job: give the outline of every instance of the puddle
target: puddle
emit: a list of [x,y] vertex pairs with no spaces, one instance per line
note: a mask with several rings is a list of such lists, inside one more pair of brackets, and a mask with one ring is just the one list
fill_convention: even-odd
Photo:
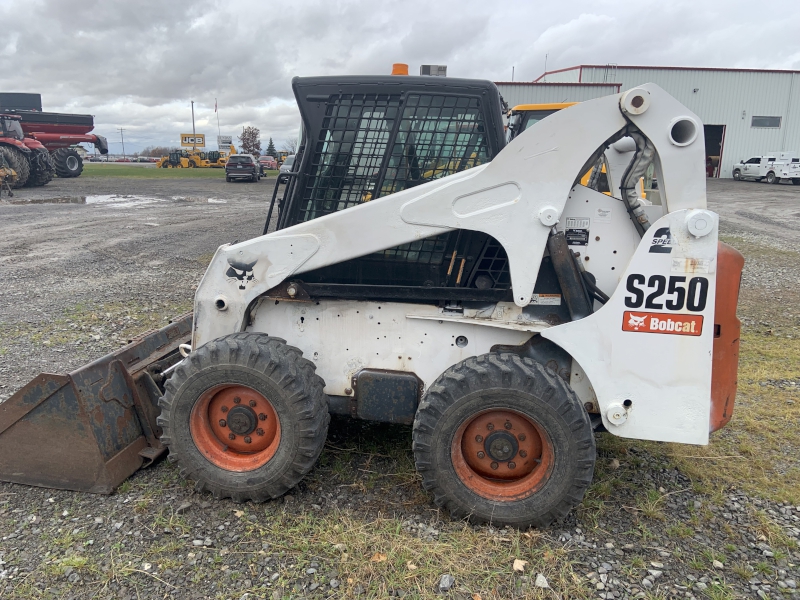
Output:
[[211,198],[196,196],[172,196],[171,199],[176,201],[189,202],[196,202],[217,204],[223,204],[229,202],[224,199],[215,198]]
[[127,208],[162,202],[163,200],[157,198],[133,195],[91,195],[85,197],[85,204],[98,204],[107,205],[113,208]]
[[75,197],[68,197],[46,198],[22,199],[12,198],[8,200],[11,204],[86,204],[86,199],[82,196]]
[[98,195],[44,198],[19,199],[13,198],[9,200],[13,204],[87,204],[105,205],[114,208],[127,208],[147,205],[159,202],[163,202],[163,200],[158,198],[134,195],[122,195],[113,194],[109,195]]

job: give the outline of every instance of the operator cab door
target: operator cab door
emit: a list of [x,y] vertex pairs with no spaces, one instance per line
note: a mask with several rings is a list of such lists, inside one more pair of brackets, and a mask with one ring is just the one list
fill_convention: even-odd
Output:
[[[286,201],[281,207],[278,230],[356,206],[491,161],[505,145],[499,92],[492,82],[451,78],[365,76],[361,77],[340,77],[294,78],[293,87],[303,121],[304,138],[295,160],[295,179],[287,184]],[[411,287],[510,287],[506,255],[500,244],[477,232],[455,231],[423,239],[303,274],[303,282],[354,285],[397,285]],[[479,267],[487,251],[491,256],[489,273],[486,277]]]

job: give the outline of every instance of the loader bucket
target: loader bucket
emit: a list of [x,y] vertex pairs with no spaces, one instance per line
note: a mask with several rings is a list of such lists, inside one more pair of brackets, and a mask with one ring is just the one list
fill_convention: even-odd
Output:
[[179,345],[191,339],[192,316],[190,312],[161,329],[143,334],[124,347],[66,375],[42,373],[0,405],[0,480],[44,487],[108,494],[138,469],[151,463],[166,450],[159,441],[160,431],[156,424],[163,371],[180,360]]

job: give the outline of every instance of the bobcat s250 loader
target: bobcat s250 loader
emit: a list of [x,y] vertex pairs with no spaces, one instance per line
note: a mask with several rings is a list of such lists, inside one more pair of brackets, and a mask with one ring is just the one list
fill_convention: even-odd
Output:
[[[193,315],[69,376],[41,376],[0,407],[0,473],[5,480],[108,492],[143,462],[167,448],[185,476],[217,497],[261,501],[286,493],[311,470],[324,445],[331,412],[367,420],[412,424],[416,465],[435,502],[458,516],[519,526],[542,525],[565,516],[581,499],[593,476],[596,430],[628,438],[702,444],[731,418],[736,387],[739,323],[735,315],[743,258],[718,240],[718,216],[706,207],[702,125],[699,118],[652,83],[558,111],[505,144],[499,94],[491,82],[426,77],[295,78],[293,86],[303,120],[303,139],[278,208],[276,230],[251,240],[220,246],[197,290]],[[57,470],[58,455],[41,446],[19,456],[14,447],[55,426],[94,460],[91,474]],[[661,203],[653,205],[637,197],[638,180],[652,163],[658,176]],[[604,163],[611,196],[580,184],[582,175]],[[613,144],[615,158],[602,157]]]

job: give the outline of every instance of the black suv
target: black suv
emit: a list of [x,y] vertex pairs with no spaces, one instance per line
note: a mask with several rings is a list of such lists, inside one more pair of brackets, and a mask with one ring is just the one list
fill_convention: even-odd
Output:
[[260,180],[260,167],[255,157],[250,154],[235,154],[230,156],[225,166],[226,176],[226,181],[230,182],[234,179],[247,179],[250,181],[255,182]]

